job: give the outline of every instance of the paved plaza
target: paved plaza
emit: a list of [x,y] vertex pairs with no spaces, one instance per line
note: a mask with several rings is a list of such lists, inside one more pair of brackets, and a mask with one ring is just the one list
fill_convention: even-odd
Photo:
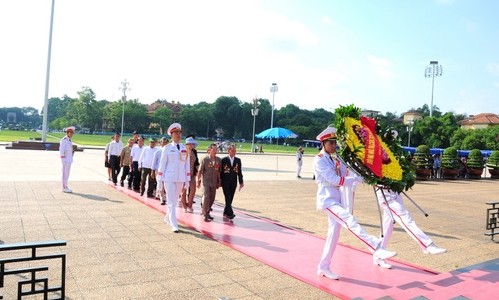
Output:
[[[104,165],[104,152],[100,149],[89,149],[76,153],[69,182],[73,194],[62,194],[60,180],[60,162],[57,152],[22,150],[10,150],[0,147],[0,163],[3,171],[0,175],[0,243],[30,242],[59,239],[67,241],[67,246],[60,249],[68,255],[66,299],[335,299],[331,295],[272,268],[184,226],[180,234],[173,234],[163,220],[163,215],[107,185],[107,175]],[[439,246],[448,249],[447,253],[437,256],[424,255],[417,245],[397,224],[389,248],[399,253],[396,259],[439,272],[446,272],[498,258],[499,245],[485,235],[487,202],[499,201],[499,181],[486,178],[479,180],[433,181],[419,182],[408,193],[430,216],[426,217],[407,200],[407,206],[418,224]],[[296,179],[294,155],[241,154],[246,187],[235,195],[234,206],[237,210],[276,222],[295,229],[319,236],[326,236],[327,222],[325,215],[315,210],[316,186],[312,179],[312,155],[317,151],[310,149],[303,163],[302,179]],[[379,217],[372,188],[364,184],[357,189],[354,214],[369,233],[379,235]],[[364,249],[360,242],[343,230],[340,239],[341,243]],[[216,200],[223,203],[223,192],[219,189]],[[295,263],[301,263],[298,256]]]

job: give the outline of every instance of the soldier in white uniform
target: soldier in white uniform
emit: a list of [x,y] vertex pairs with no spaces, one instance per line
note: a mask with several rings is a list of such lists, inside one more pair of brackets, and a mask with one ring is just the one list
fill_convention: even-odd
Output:
[[297,165],[297,178],[301,178],[301,173],[303,162],[303,157],[304,151],[302,147],[300,147],[302,146],[298,147],[296,155]]
[[65,129],[66,135],[61,139],[59,147],[59,151],[62,164],[62,191],[66,193],[72,193],[72,190],[68,186],[68,180],[73,159],[73,148],[71,140],[75,130],[75,126],[71,126]]
[[328,217],[328,232],[323,252],[318,268],[317,274],[330,279],[339,279],[339,276],[331,271],[330,268],[332,257],[338,242],[341,226],[345,227],[348,231],[352,233],[364,243],[373,253],[373,257],[384,259],[396,256],[395,252],[387,251],[381,247],[381,240],[373,236],[367,234],[348,210],[342,205],[339,187],[344,186],[351,186],[356,182],[362,182],[362,178],[357,176],[348,176],[347,167],[339,160],[330,155],[336,153],[336,129],[332,127],[328,127],[317,136],[317,140],[321,141],[322,145],[322,150],[314,159],[314,168],[315,180],[318,185],[316,208],[325,212]]
[[[434,243],[417,225],[405,206],[401,195],[396,192],[384,187],[376,187],[376,194],[378,202],[384,211],[383,216],[383,234],[382,247],[386,247],[388,244],[393,232],[394,224],[394,219],[419,245],[425,254],[440,254],[446,252],[446,249],[437,247]],[[373,261],[376,264],[383,268],[391,268],[392,266],[383,260],[378,258]]]
[[167,213],[164,220],[170,225],[173,232],[178,233],[179,231],[176,215],[176,209],[179,197],[183,188],[190,180],[190,162],[187,149],[185,145],[180,143],[182,136],[181,125],[178,123],[172,123],[168,129],[168,133],[172,136],[172,142],[163,148],[159,165],[157,175],[161,177],[167,193]]

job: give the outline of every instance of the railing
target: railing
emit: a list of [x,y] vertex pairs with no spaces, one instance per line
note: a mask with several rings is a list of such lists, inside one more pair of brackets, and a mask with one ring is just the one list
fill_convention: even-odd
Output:
[[487,236],[491,236],[491,240],[494,240],[494,236],[499,233],[499,232],[495,232],[495,230],[499,230],[499,202],[490,202],[485,204],[490,205],[492,205],[492,207],[487,209],[487,218],[486,229],[491,231],[490,232],[484,234]]
[[[6,258],[0,259],[0,299],[4,299],[2,291],[6,289],[5,284],[6,282],[5,277],[9,275],[16,275],[19,279],[17,283],[17,299],[21,299],[25,296],[43,294],[44,299],[49,299],[49,297],[56,297],[51,300],[65,299],[65,285],[66,263],[66,255],[63,253],[43,255],[37,254],[37,250],[41,248],[58,247],[66,245],[66,241],[59,240],[50,241],[26,243],[4,244],[0,245],[0,252],[10,251],[27,250],[31,250],[31,255],[27,255],[13,258]],[[61,269],[60,285],[53,286],[49,286],[49,281],[47,274],[49,270],[49,266],[35,266],[16,268],[16,264],[27,262],[36,262],[58,259],[61,259]],[[9,263],[14,265],[12,269],[8,268]],[[9,287],[9,291],[14,288]]]

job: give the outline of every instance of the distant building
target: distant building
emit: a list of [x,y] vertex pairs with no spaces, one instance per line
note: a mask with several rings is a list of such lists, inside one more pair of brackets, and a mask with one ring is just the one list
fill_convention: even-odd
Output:
[[499,126],[499,115],[491,113],[480,113],[482,114],[474,115],[476,116],[471,115],[467,118],[459,122],[461,126],[462,129],[481,129],[493,126]]
[[414,123],[417,120],[419,120],[423,118],[422,114],[419,112],[415,110],[410,110],[404,113],[403,114],[403,123],[406,124]]
[[374,118],[380,114],[380,111],[370,110],[363,109],[361,112],[361,115],[365,117],[367,117]]

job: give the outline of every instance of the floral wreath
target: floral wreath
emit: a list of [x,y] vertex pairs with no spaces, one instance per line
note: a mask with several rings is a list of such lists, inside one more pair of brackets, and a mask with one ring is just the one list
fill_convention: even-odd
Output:
[[335,110],[335,126],[337,130],[338,141],[341,148],[339,152],[340,157],[356,172],[365,179],[368,184],[373,185],[381,185],[399,193],[413,186],[415,176],[413,167],[407,159],[397,137],[398,133],[394,130],[387,130],[384,135],[375,119],[365,117],[361,117],[361,110],[353,105],[345,106],[341,106]]

